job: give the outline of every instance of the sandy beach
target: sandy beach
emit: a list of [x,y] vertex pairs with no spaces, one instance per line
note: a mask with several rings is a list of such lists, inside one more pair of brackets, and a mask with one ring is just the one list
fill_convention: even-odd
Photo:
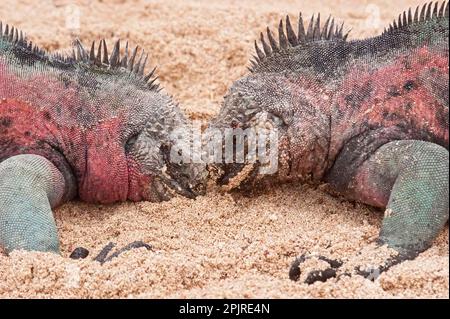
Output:
[[[303,253],[321,254],[344,260],[349,259],[377,238],[382,219],[382,211],[330,195],[320,187],[290,184],[276,187],[251,196],[224,193],[212,186],[207,195],[194,199],[176,198],[164,203],[127,203],[105,206],[73,202],[58,208],[55,213],[61,244],[62,256],[46,253],[15,251],[8,257],[0,255],[0,297],[77,298],[332,298],[449,298],[449,230],[447,225],[432,247],[414,260],[395,266],[373,282],[357,275],[308,285],[288,279],[288,269],[295,257]],[[346,30],[351,29],[350,38],[362,38],[379,34],[402,11],[424,2],[416,0],[383,1],[349,0],[325,1],[280,0],[276,1],[247,0],[243,1],[225,0],[136,0],[80,1],[48,0],[2,0],[0,4],[0,20],[23,30],[29,39],[48,50],[68,50],[76,36],[85,44],[105,38],[110,47],[116,39],[125,39],[149,52],[149,68],[157,65],[160,84],[175,99],[190,118],[206,121],[217,113],[224,95],[233,82],[247,73],[248,62],[253,53],[253,42],[266,26],[275,27],[287,13],[296,20],[300,10],[306,18],[319,11],[324,18],[331,14],[339,21],[345,21]],[[120,248],[135,240],[141,240],[153,246],[150,251],[143,248],[130,251],[103,265],[91,259],[109,242],[114,242]],[[69,254],[78,246],[86,247],[91,253],[85,260],[71,260]],[[315,265],[305,265],[305,272],[313,270]]]

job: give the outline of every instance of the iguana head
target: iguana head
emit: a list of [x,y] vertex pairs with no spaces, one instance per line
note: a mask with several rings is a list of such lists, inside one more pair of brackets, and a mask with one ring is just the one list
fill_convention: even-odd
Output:
[[[89,56],[89,72],[95,72],[97,83],[107,83],[107,86],[99,85],[100,89],[96,90],[96,100],[108,100],[108,110],[114,114],[108,114],[107,120],[117,116],[124,123],[119,123],[120,127],[116,133],[120,140],[119,148],[123,147],[124,157],[118,159],[126,162],[128,177],[128,193],[127,198],[131,200],[148,200],[155,201],[166,200],[177,194],[191,198],[204,193],[207,174],[205,165],[177,162],[171,156],[172,147],[176,144],[178,152],[188,152],[192,142],[188,139],[180,149],[179,134],[187,137],[191,136],[191,128],[179,107],[170,96],[163,92],[156,83],[155,68],[147,75],[143,75],[147,56],[143,50],[138,60],[137,46],[128,57],[128,43],[125,49],[125,55],[120,59],[120,42],[117,41],[109,59],[106,48],[106,43],[102,41],[96,54],[93,43]],[[77,59],[83,56],[82,47],[77,54]],[[101,54],[103,44],[103,54]]]
[[[301,13],[297,32],[294,32],[288,16],[285,28],[282,19],[279,25],[279,40],[275,40],[269,28],[267,28],[267,38],[261,33],[261,49],[255,40],[256,53],[248,75],[234,83],[225,98],[219,114],[210,127],[224,131],[227,127],[247,129],[252,128],[264,128],[277,134],[278,170],[272,174],[282,179],[315,178],[323,172],[323,163],[318,163],[318,159],[326,152],[329,125],[328,121],[329,109],[328,94],[324,80],[330,70],[334,70],[330,64],[336,62],[336,52],[345,52],[347,34],[343,35],[343,26],[336,26],[330,17],[322,28],[320,24],[320,14],[317,18],[313,16],[306,32],[304,27]],[[258,158],[255,163],[233,163],[218,165],[214,167],[220,171],[219,181],[223,184],[233,184],[241,188],[263,178],[266,174],[261,174],[262,163]]]

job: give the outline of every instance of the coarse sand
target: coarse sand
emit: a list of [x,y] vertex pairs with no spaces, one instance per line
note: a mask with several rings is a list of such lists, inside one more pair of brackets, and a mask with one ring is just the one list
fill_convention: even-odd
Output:
[[[359,258],[367,262],[373,253],[368,247],[377,238],[383,213],[373,208],[328,195],[322,188],[305,185],[284,185],[256,195],[227,194],[212,188],[208,194],[195,200],[177,198],[165,203],[126,203],[109,206],[89,205],[77,202],[64,205],[55,212],[61,242],[62,256],[46,253],[15,251],[8,257],[0,255],[0,297],[10,297],[155,298],[266,298],[318,298],[337,297],[364,298],[449,297],[449,277],[448,224],[431,248],[414,260],[397,265],[372,282],[359,276],[346,277],[308,285],[288,280],[288,269],[295,257],[303,253],[321,254],[351,262],[360,251]],[[331,14],[340,21],[345,21],[353,39],[380,33],[403,10],[423,3],[417,0],[380,1],[352,0],[321,1],[279,0],[275,1],[185,0],[124,1],[2,0],[0,4],[0,19],[25,31],[32,41],[49,50],[67,50],[76,36],[86,43],[105,37],[110,46],[114,39],[127,39],[149,52],[151,64],[158,65],[160,81],[167,92],[173,95],[191,119],[207,120],[217,113],[223,96],[232,82],[245,74],[249,58],[253,53],[253,41],[267,25],[275,27],[280,18],[288,14],[295,18],[300,10],[307,17],[320,11],[323,18]],[[103,265],[91,260],[110,240],[120,248],[135,240],[141,240],[152,245],[151,252],[143,248],[130,251]],[[79,245],[91,251],[87,259],[74,261],[67,256]],[[304,274],[320,266],[311,262],[304,265]]]

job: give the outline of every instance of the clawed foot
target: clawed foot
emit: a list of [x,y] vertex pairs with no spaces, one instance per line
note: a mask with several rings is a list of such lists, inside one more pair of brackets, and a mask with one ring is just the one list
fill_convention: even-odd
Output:
[[[388,270],[392,267],[406,260],[413,260],[418,254],[413,252],[401,253],[395,252],[395,254],[385,258],[381,263],[373,263],[377,266],[361,266],[361,262],[357,262],[356,266],[351,266],[356,263],[349,261],[345,263],[340,260],[333,259],[322,256],[307,256],[304,254],[297,258],[292,264],[289,273],[289,278],[294,281],[298,281],[300,279],[302,272],[301,266],[308,260],[314,258],[320,261],[325,262],[330,266],[321,270],[314,270],[308,273],[303,282],[309,285],[319,281],[324,282],[331,278],[335,278],[339,279],[343,276],[347,276],[360,275],[367,279],[374,281],[380,276],[380,274]],[[374,250],[372,251],[375,253],[378,251]],[[362,258],[354,258],[358,260]]]
[[390,268],[407,260],[411,260],[415,259],[418,255],[418,253],[412,252],[405,253],[400,253],[387,259],[382,264],[375,267],[366,267],[360,266],[355,269],[356,274],[362,276],[367,279],[374,281],[378,278],[380,274],[390,269]]
[[[94,259],[94,260],[99,262],[103,265],[105,263],[110,261],[114,258],[117,257],[123,253],[130,250],[144,247],[148,250],[151,250],[153,248],[151,246],[141,241],[135,241],[118,250],[110,255],[111,250],[117,245],[111,242],[106,245]],[[71,253],[70,258],[75,259],[82,259],[86,258],[89,254],[88,250],[82,247],[78,247]]]
[[[316,258],[329,264],[330,267],[323,270],[315,270],[310,272],[307,276],[304,282],[308,284],[311,284],[317,281],[324,282],[331,278],[335,278],[337,275],[337,270],[342,266],[343,262],[339,260],[332,259],[322,256],[317,256]],[[295,260],[291,266],[289,273],[289,278],[294,281],[298,281],[301,275],[301,271],[300,266],[308,259],[313,258],[313,256],[307,256],[303,254]]]

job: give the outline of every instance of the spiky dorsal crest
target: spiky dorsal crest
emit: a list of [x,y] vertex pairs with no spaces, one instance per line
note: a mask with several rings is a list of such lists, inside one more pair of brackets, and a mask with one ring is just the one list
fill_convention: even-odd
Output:
[[156,67],[151,70],[148,74],[144,75],[144,71],[148,57],[144,50],[142,50],[139,59],[136,60],[139,49],[138,45],[134,49],[129,57],[128,41],[126,44],[124,56],[121,58],[120,47],[120,40],[115,41],[113,50],[109,56],[105,39],[101,40],[97,48],[94,42],[92,42],[91,48],[88,52],[78,39],[74,41],[73,46],[72,54],[68,56],[60,53],[49,53],[26,39],[26,37],[23,32],[12,26],[6,24],[4,30],[0,20],[0,39],[5,40],[22,50],[40,60],[46,60],[51,63],[61,66],[72,66],[78,63],[82,63],[87,65],[92,68],[111,69],[125,69],[136,76],[141,78],[150,90],[160,91],[160,85],[155,81],[159,78],[155,75]]
[[320,12],[315,19],[315,15],[313,15],[310,20],[308,27],[305,30],[302,14],[301,12],[299,13],[298,28],[297,34],[294,30],[290,21],[289,15],[286,16],[285,25],[284,27],[283,19],[280,20],[278,28],[278,43],[275,39],[269,27],[267,27],[267,42],[263,33],[261,32],[260,38],[262,49],[259,46],[255,39],[255,46],[256,54],[251,62],[252,66],[248,69],[252,72],[255,71],[259,64],[266,60],[267,58],[286,51],[290,48],[300,46],[319,41],[346,41],[349,33],[343,33],[343,22],[339,25],[335,24],[335,19],[329,16],[322,28],[320,20]]
[[3,31],[3,24],[0,20],[0,38],[9,42],[13,44],[18,47],[25,49],[39,57],[43,58],[46,54],[45,50],[41,49],[30,41],[27,40],[25,35],[23,32],[12,26],[10,28],[7,23]]
[[114,45],[113,49],[109,55],[105,39],[101,40],[97,48],[94,40],[89,51],[85,49],[81,42],[78,39],[74,41],[71,59],[76,62],[86,63],[93,67],[105,69],[125,69],[136,76],[140,77],[147,85],[151,89],[160,90],[159,84],[154,82],[159,78],[155,76],[156,66],[148,74],[144,75],[145,68],[149,55],[142,50],[137,60],[139,48],[138,45],[133,49],[130,56],[128,41],[126,42],[125,51],[122,58],[121,55],[120,50],[121,41],[117,40]]
[[449,18],[449,5],[448,1],[443,1],[440,7],[438,1],[434,2],[430,2],[425,4],[421,7],[417,6],[413,14],[411,8],[399,15],[398,19],[393,21],[388,28],[384,30],[383,35],[392,33],[403,30],[410,26],[414,24],[420,23],[434,19],[443,18]]

